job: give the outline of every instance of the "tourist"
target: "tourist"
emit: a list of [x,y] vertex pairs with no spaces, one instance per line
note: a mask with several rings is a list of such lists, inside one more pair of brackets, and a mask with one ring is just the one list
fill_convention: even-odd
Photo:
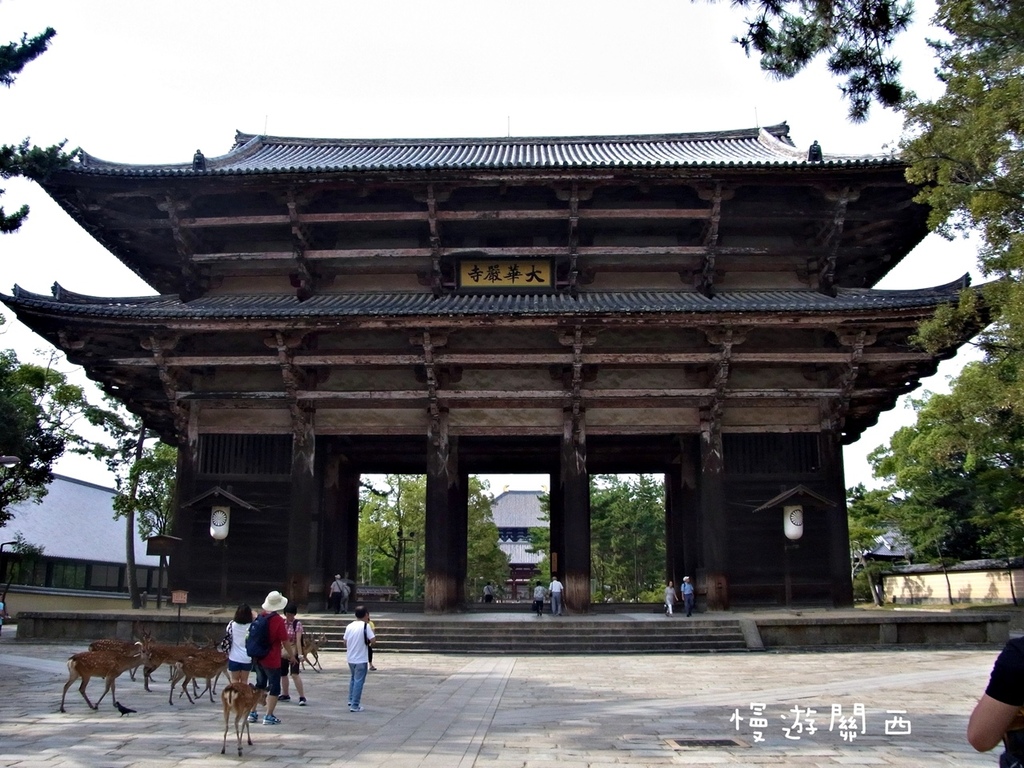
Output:
[[670,580],[665,588],[664,592],[665,614],[671,616],[673,615],[673,606],[676,599],[676,591],[674,586],[674,582]]
[[494,594],[494,589],[491,582],[488,581],[485,586],[483,592],[483,599],[485,603],[489,603],[493,602]]
[[288,633],[289,658],[282,657],[281,666],[281,694],[278,701],[286,702],[291,700],[289,693],[289,676],[299,697],[298,706],[306,706],[307,701],[305,697],[301,675],[301,662],[303,658],[301,650],[304,631],[302,623],[296,618],[297,608],[294,603],[290,603],[284,608],[286,629]]
[[532,607],[537,616],[542,616],[542,611],[546,592],[540,581],[537,581],[533,591],[533,600]]
[[347,590],[347,585],[340,574],[335,574],[334,580],[330,585],[328,591],[328,610],[333,609],[336,615],[341,611],[342,597],[342,593]]
[[551,599],[551,614],[560,616],[563,615],[562,605],[562,600],[563,586],[554,573],[548,589]]
[[7,597],[7,593],[5,591],[0,599],[0,632],[2,632],[3,623],[4,619],[9,618],[9,614],[6,608]]
[[695,595],[693,587],[688,576],[684,576],[682,586],[682,594],[687,617],[691,617],[694,604]]
[[[267,621],[266,635],[268,652],[261,656],[253,654],[256,674],[256,689],[267,691],[266,706],[266,713],[263,720],[263,725],[277,725],[281,723],[274,713],[281,691],[281,670],[282,646],[288,642],[288,634],[285,622],[280,613],[288,604],[287,598],[278,591],[271,591],[263,602],[261,614],[250,625],[250,641],[260,618],[266,617]],[[255,708],[248,716],[248,722],[255,723],[258,719],[258,714]],[[247,640],[247,652],[250,644]]]
[[967,730],[967,738],[972,747],[981,752],[990,750],[1002,742],[1006,750],[1000,759],[999,765],[1008,768],[1019,768],[1024,765],[1024,718],[1021,714],[1021,709],[1024,704],[1024,638],[1012,638],[1005,646],[995,661],[986,690],[976,705],[970,717]]
[[231,644],[228,654],[228,670],[230,682],[246,684],[248,680],[253,667],[253,662],[246,652],[245,645],[245,639],[250,625],[253,619],[253,614],[249,605],[241,604],[237,608],[232,621],[228,623],[226,630],[231,636]]
[[368,610],[362,606],[357,606],[355,610],[355,619],[346,627],[344,638],[346,649],[346,657],[350,671],[349,699],[348,703],[350,712],[362,712],[361,698],[369,663],[369,648],[375,640],[375,636],[368,622]]

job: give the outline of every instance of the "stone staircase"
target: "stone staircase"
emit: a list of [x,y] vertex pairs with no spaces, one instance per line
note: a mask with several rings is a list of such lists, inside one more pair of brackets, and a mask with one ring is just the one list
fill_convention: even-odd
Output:
[[[499,614],[475,619],[415,616],[401,613],[376,614],[371,610],[378,637],[374,648],[381,653],[526,654],[622,653],[681,653],[746,651],[750,649],[739,619],[668,618],[661,616],[641,621],[611,616],[537,617],[531,615],[505,618]],[[353,619],[352,615],[313,615],[301,616],[306,632],[327,635],[326,649],[336,651],[343,649],[342,638],[345,626]]]

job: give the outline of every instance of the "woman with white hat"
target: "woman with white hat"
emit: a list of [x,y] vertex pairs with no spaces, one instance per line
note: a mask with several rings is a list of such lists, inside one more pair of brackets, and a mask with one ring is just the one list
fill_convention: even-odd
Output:
[[[252,654],[256,673],[256,689],[267,690],[267,710],[263,721],[263,725],[277,725],[282,722],[273,714],[281,691],[281,673],[282,645],[288,642],[288,634],[286,624],[280,613],[288,604],[288,599],[278,591],[271,591],[261,607],[263,612],[250,624],[249,636],[262,632],[261,622],[266,622],[266,635],[269,650],[263,656]],[[247,717],[250,724],[258,721],[258,712],[254,709]]]

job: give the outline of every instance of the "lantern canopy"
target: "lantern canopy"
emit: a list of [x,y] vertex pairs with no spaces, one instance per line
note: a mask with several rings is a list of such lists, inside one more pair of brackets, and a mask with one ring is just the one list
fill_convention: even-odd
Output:
[[805,508],[820,508],[837,506],[834,502],[802,485],[798,485],[790,489],[784,491],[754,509],[754,513],[772,509],[781,509],[783,516],[783,528],[786,538],[792,541],[797,541],[803,536]]

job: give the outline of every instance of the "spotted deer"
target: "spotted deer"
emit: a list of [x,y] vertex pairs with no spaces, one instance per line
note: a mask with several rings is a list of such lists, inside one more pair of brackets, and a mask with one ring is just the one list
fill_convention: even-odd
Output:
[[245,731],[249,747],[252,743],[248,720],[248,714],[256,709],[256,707],[265,704],[267,691],[263,689],[257,689],[250,684],[234,682],[227,685],[223,690],[221,696],[225,725],[224,737],[221,753],[225,755],[230,716],[234,713],[234,719],[237,744],[238,756],[242,757],[242,731]]
[[[96,711],[108,691],[116,702],[116,692],[115,681],[117,677],[127,670],[148,662],[148,648],[142,643],[138,643],[133,646],[133,651],[129,653],[105,650],[81,652],[70,657],[67,663],[70,679],[64,684],[59,712],[65,712],[65,704],[66,694],[71,685],[78,679],[82,680],[79,691],[90,708]],[[103,677],[106,683],[103,693],[94,705],[86,694],[86,688],[92,677]]]
[[215,649],[204,649],[194,652],[180,661],[173,662],[169,698],[169,704],[173,705],[173,693],[177,683],[181,682],[181,693],[185,694],[191,703],[196,703],[188,689],[190,682],[194,687],[196,679],[206,679],[206,689],[197,694],[197,699],[209,691],[210,701],[214,702],[214,685],[216,678],[227,670],[228,660],[227,655]]

